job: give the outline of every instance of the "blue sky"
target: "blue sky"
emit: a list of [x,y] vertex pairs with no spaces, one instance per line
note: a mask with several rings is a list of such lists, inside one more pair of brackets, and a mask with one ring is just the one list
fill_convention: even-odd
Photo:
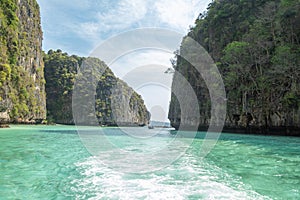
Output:
[[41,8],[42,24],[44,36],[43,46],[44,50],[55,49],[59,48],[72,54],[77,54],[83,56],[88,55],[95,46],[104,40],[114,35],[134,28],[149,27],[156,27],[167,28],[181,32],[186,33],[190,25],[193,25],[196,18],[200,12],[204,11],[208,4],[212,0],[156,0],[152,1],[148,0],[37,0]]
[[[60,49],[70,54],[75,54],[81,56],[89,56],[97,46],[110,38],[126,31],[138,28],[153,27],[169,29],[185,35],[199,14],[204,11],[211,0],[156,0],[152,1],[148,0],[37,0],[41,10],[42,26],[44,34],[43,48],[46,52],[50,49]],[[166,68],[170,67],[170,60],[173,56],[172,53],[155,50],[143,50],[123,57],[111,64],[107,63],[116,75],[122,79],[128,78],[128,72],[136,71],[141,79],[145,76],[149,75],[151,69],[151,73],[156,72],[161,79],[166,79],[164,82],[170,84],[166,87],[153,86],[147,89],[139,87],[139,93],[141,93],[146,103],[148,109],[154,108],[161,107],[164,112],[163,116],[157,116],[156,119],[165,121],[168,110],[168,103],[170,99],[170,92],[165,88],[170,88],[172,76],[163,74],[162,71]],[[142,75],[140,70],[134,70],[142,66],[151,66],[143,68],[145,73]],[[149,93],[159,92],[159,95],[149,95]],[[130,85],[130,80],[126,80]],[[179,45],[181,41],[177,41]],[[157,67],[159,64],[161,68]]]

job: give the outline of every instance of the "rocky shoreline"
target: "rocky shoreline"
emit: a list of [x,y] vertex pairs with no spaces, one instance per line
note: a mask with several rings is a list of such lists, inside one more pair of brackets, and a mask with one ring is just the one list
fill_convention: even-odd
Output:
[[8,118],[5,119],[1,118],[0,121],[0,128],[10,128],[10,124],[27,125],[33,125],[48,124],[46,120],[42,119],[30,119],[32,120],[27,119],[23,119],[19,118],[19,119],[12,120]]
[[[300,137],[300,127],[294,126],[282,126],[262,127],[257,127],[251,126],[247,127],[235,126],[224,126],[222,129],[222,133],[246,134],[259,135],[281,136],[285,136]],[[199,126],[197,131],[206,131],[208,130],[208,126]],[[181,126],[180,129],[182,130],[190,131],[193,127],[185,126]],[[172,124],[172,125],[177,131],[179,128],[179,124]],[[217,127],[212,127],[212,131],[214,128],[218,130],[221,128]]]
[[0,124],[0,128],[10,128],[9,124]]
[[[11,124],[6,123],[0,124],[0,128],[10,128],[10,124],[27,125],[58,125],[58,124],[62,125],[66,125],[75,126],[75,124],[73,123],[48,123],[44,122],[40,123],[32,122],[22,122],[18,123],[9,123]],[[99,124],[98,126],[101,127],[142,127],[148,125],[146,124],[128,123],[110,123],[112,124],[107,124],[103,125]],[[93,124],[80,124],[80,126],[93,126]]]
[[[279,136],[285,136],[300,137],[300,127],[292,126],[288,126],[266,127],[249,127],[229,126],[223,126],[222,133],[244,134],[258,135]],[[141,127],[146,125],[144,124],[134,124],[122,123],[120,124],[115,124],[99,125],[99,127],[120,127],[118,126],[127,127]],[[11,123],[13,124],[34,125],[45,124],[47,123],[31,123],[22,122],[20,123]],[[181,126],[179,130],[190,131],[194,129],[193,127],[185,126]],[[204,132],[208,130],[208,126],[199,126],[197,131],[204,131]],[[0,124],[0,128],[10,128],[10,124],[6,123],[2,123],[4,124]],[[171,125],[177,130],[179,129],[179,125],[178,124],[174,125],[175,124]],[[211,127],[213,131],[213,129],[219,130],[221,128],[217,127]],[[74,124],[62,124],[65,125],[76,125]],[[46,124],[48,125],[56,125],[55,122],[54,124]]]

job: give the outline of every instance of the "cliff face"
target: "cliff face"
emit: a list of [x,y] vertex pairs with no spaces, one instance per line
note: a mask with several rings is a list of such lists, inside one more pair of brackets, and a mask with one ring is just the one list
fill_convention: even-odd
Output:
[[43,70],[44,66],[42,56],[42,32],[40,22],[39,6],[35,0],[8,0],[0,2],[0,87],[0,123],[14,122],[21,123],[34,123],[46,118],[46,109],[44,79]]
[[[296,135],[300,125],[300,46],[300,4],[298,0],[284,1],[272,1],[268,0],[256,1],[222,0],[224,1],[215,1],[210,4],[207,12],[200,15],[196,22],[196,26],[187,34],[204,47],[214,60],[218,67],[223,78],[227,95],[227,115],[224,130],[235,132],[272,133]],[[203,129],[209,125],[210,113],[210,100],[207,88],[200,74],[185,60],[179,54],[174,68],[186,78],[193,88],[198,98],[200,110],[200,124],[199,129]],[[180,105],[173,95],[170,106],[169,118],[173,126],[178,127],[181,121]],[[183,41],[180,50],[188,45]],[[176,80],[174,76],[173,89],[177,86]]]
[[107,67],[104,72],[99,79],[98,84],[96,88],[96,102],[95,107],[96,111],[96,115],[100,124],[105,125],[117,125],[121,126],[136,125],[144,125],[148,124],[150,119],[150,115],[147,110],[142,97],[138,94],[130,87],[123,81],[115,77],[112,71],[103,63],[99,63],[99,66]]
[[[92,67],[102,73],[94,74],[97,81],[95,100],[95,104],[91,112],[96,111],[95,112],[99,125],[143,125],[148,123],[150,117],[148,112],[140,95],[139,95],[123,81],[115,77],[113,73],[105,64],[105,63],[95,58],[84,58],[76,56],[71,56],[58,50],[54,51],[50,50],[46,56],[45,54],[45,70],[48,119],[56,123],[69,124],[74,124],[72,109],[72,94],[76,75],[83,62],[87,62],[92,63]],[[86,95],[90,92],[87,87],[83,86],[81,89],[82,95]],[[85,121],[88,116],[79,116],[84,118],[81,122],[87,124],[90,123]],[[83,102],[80,107],[84,108],[88,102]],[[92,80],[85,80],[90,82]]]

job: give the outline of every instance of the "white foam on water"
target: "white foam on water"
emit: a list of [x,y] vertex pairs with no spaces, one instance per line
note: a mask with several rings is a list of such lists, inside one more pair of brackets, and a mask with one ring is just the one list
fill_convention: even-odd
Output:
[[84,162],[77,163],[77,167],[81,174],[81,178],[72,181],[73,189],[79,199],[87,198],[96,200],[101,199],[173,199],[177,200],[186,199],[256,199],[270,199],[267,197],[260,195],[244,184],[236,177],[232,177],[224,172],[220,168],[210,165],[203,160],[198,160],[192,157],[186,156],[162,170],[144,174],[126,174],[109,169],[100,163],[95,157],[91,157]]

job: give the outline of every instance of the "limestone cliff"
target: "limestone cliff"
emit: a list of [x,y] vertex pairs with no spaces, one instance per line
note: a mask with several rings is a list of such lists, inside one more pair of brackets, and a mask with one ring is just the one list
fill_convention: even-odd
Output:
[[[111,126],[116,125],[122,126],[143,125],[148,124],[150,116],[140,95],[139,95],[123,81],[115,77],[112,71],[107,67],[105,63],[96,58],[87,58],[79,57],[74,55],[70,56],[60,50],[55,51],[51,50],[45,56],[45,70],[48,119],[56,123],[67,124],[74,124],[72,109],[72,97],[73,89],[78,70],[88,59],[91,64],[91,68],[94,68],[100,72],[95,74],[94,78],[82,77],[87,79],[86,82],[91,82],[93,78],[97,79],[97,83],[95,91],[92,95],[95,96],[95,102],[91,107],[85,108],[89,102],[83,102],[79,105],[79,109],[83,108],[85,112],[92,107],[90,114],[96,116],[99,125],[107,125]],[[82,95],[87,95],[93,90],[83,85],[81,89]],[[84,116],[79,116],[83,119],[75,121],[84,124],[89,124],[88,115]]]
[[[298,0],[282,1],[268,0],[254,1],[224,0],[222,1],[214,1],[210,4],[207,12],[199,15],[195,27],[192,27],[188,35],[204,47],[211,56],[217,65],[223,78],[226,90],[227,114],[224,131],[235,132],[292,135],[299,135],[300,125],[300,56],[300,4]],[[194,69],[192,65],[182,58],[179,53],[174,68],[186,78],[193,88],[198,98],[200,111],[199,129],[202,130],[208,127],[211,116],[211,103],[207,87],[200,74]],[[169,118],[173,126],[178,127],[180,123],[184,126],[181,114],[179,103],[173,94],[170,106]],[[181,48],[188,48],[188,44],[183,40]],[[179,84],[173,81],[173,90]]]
[[42,35],[39,6],[35,0],[6,0],[0,2],[0,123],[14,122],[17,123],[34,123],[39,122],[46,117],[45,83],[43,70],[44,66],[42,56]]

